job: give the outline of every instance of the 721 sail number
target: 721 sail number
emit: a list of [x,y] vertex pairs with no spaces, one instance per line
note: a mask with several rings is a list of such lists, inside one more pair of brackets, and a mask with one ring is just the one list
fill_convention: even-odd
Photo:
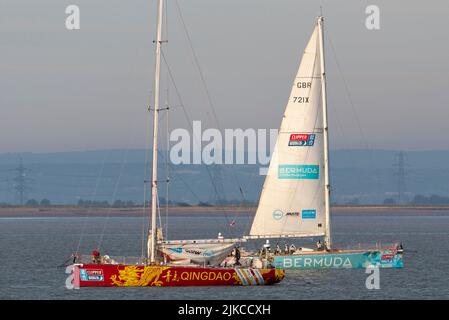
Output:
[[293,103],[309,103],[309,97],[293,97]]

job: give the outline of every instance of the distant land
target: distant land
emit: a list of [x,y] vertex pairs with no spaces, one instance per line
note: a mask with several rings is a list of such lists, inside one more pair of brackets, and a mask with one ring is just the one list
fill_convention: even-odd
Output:
[[[126,208],[84,208],[76,206],[56,206],[37,208],[32,208],[16,206],[17,207],[0,208],[0,218],[31,217],[83,217],[87,216],[94,217],[140,217],[149,215],[149,208],[144,212],[142,207]],[[373,205],[371,206],[333,206],[331,209],[332,214],[341,215],[353,214],[362,215],[404,215],[408,216],[425,215],[449,215],[449,206],[389,206]],[[233,215],[244,215],[251,216],[255,214],[256,207],[239,207],[235,206],[213,207],[192,206],[188,207],[182,206],[170,206],[168,212],[168,216],[192,216]]]
[[[18,174],[17,168],[21,158],[26,169],[23,177],[26,181],[25,199],[48,200],[53,204],[75,205],[81,200],[106,201],[111,204],[117,200],[143,203],[144,158],[145,152],[141,148],[130,150],[100,150],[75,152],[0,154],[0,203],[18,204],[17,182]],[[344,205],[364,204],[368,205],[381,204],[387,199],[398,200],[398,190],[403,189],[403,203],[409,203],[416,195],[449,197],[449,150],[435,151],[405,151],[403,184],[399,182],[397,163],[397,151],[387,150],[371,150],[352,149],[348,150],[331,150],[331,163],[332,202],[337,204]],[[175,203],[185,203],[193,205],[203,202],[214,204],[221,203],[239,203],[243,201],[257,203],[264,179],[259,173],[259,165],[170,165],[169,170],[169,200]],[[164,159],[160,158],[160,177],[166,178]],[[160,181],[160,197],[165,198],[166,182]]]

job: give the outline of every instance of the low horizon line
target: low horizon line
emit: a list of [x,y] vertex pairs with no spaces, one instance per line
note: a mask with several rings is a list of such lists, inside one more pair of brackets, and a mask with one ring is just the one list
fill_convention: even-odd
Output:
[[[7,155],[36,154],[47,154],[70,153],[82,153],[87,152],[110,151],[143,151],[148,149],[141,147],[131,148],[119,147],[114,148],[102,148],[88,149],[57,151],[58,150],[50,151],[28,151],[4,152],[0,151],[0,156]],[[445,148],[423,149],[413,149],[399,148],[395,149],[385,148],[357,148],[346,147],[342,148],[331,148],[330,151],[377,151],[398,152],[402,151],[407,153],[414,152],[434,152],[449,151],[449,147]],[[256,153],[259,151],[251,151],[243,150],[243,152],[248,153]],[[232,151],[237,151],[241,152],[241,149],[233,149]],[[167,149],[159,149],[159,151],[167,151]],[[148,151],[150,152],[153,150],[149,149]],[[230,150],[228,149],[220,149],[223,150]]]

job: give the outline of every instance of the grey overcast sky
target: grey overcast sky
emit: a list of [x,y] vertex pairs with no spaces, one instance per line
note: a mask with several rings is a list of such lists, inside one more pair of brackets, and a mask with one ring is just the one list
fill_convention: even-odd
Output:
[[[325,18],[331,148],[357,148],[367,144],[372,148],[415,150],[428,149],[449,149],[449,84],[448,3],[444,1],[282,0],[178,0],[187,27],[222,128],[278,128],[302,52],[312,31],[321,4]],[[154,55],[152,42],[155,34],[156,0],[0,0],[0,152],[43,152],[116,148],[139,148],[145,145],[146,110],[151,94]],[[202,120],[206,126],[215,126],[174,1],[168,0],[168,43],[165,47],[168,62],[191,119]],[[189,128],[172,85],[169,90],[169,98],[173,108],[170,117],[171,127]],[[65,28],[65,8],[71,4],[79,5],[81,12],[81,30],[70,31]],[[365,8],[372,3],[380,8],[380,30],[368,30],[365,26]],[[351,107],[329,42],[330,38],[356,110]],[[361,139],[360,126],[366,139]]]

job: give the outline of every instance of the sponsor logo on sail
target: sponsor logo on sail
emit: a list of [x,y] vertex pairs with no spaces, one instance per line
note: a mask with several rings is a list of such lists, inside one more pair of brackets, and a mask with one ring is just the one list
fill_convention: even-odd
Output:
[[290,137],[288,146],[313,146],[315,140],[316,134],[300,133],[302,134],[291,134]]
[[278,178],[281,179],[298,179],[296,180],[303,179],[319,179],[319,165],[279,165],[278,170]]
[[284,218],[285,217],[298,217],[300,216],[300,212],[294,211],[289,211],[284,213],[284,212],[278,209],[274,211],[273,212],[273,219],[278,220],[280,220]]
[[316,219],[316,210],[314,209],[310,209],[306,210],[302,210],[302,219]]
[[283,218],[284,214],[281,210],[277,210],[273,211],[272,215],[274,220],[281,220]]
[[104,279],[103,270],[99,269],[80,269],[80,277],[82,281],[104,281]]

